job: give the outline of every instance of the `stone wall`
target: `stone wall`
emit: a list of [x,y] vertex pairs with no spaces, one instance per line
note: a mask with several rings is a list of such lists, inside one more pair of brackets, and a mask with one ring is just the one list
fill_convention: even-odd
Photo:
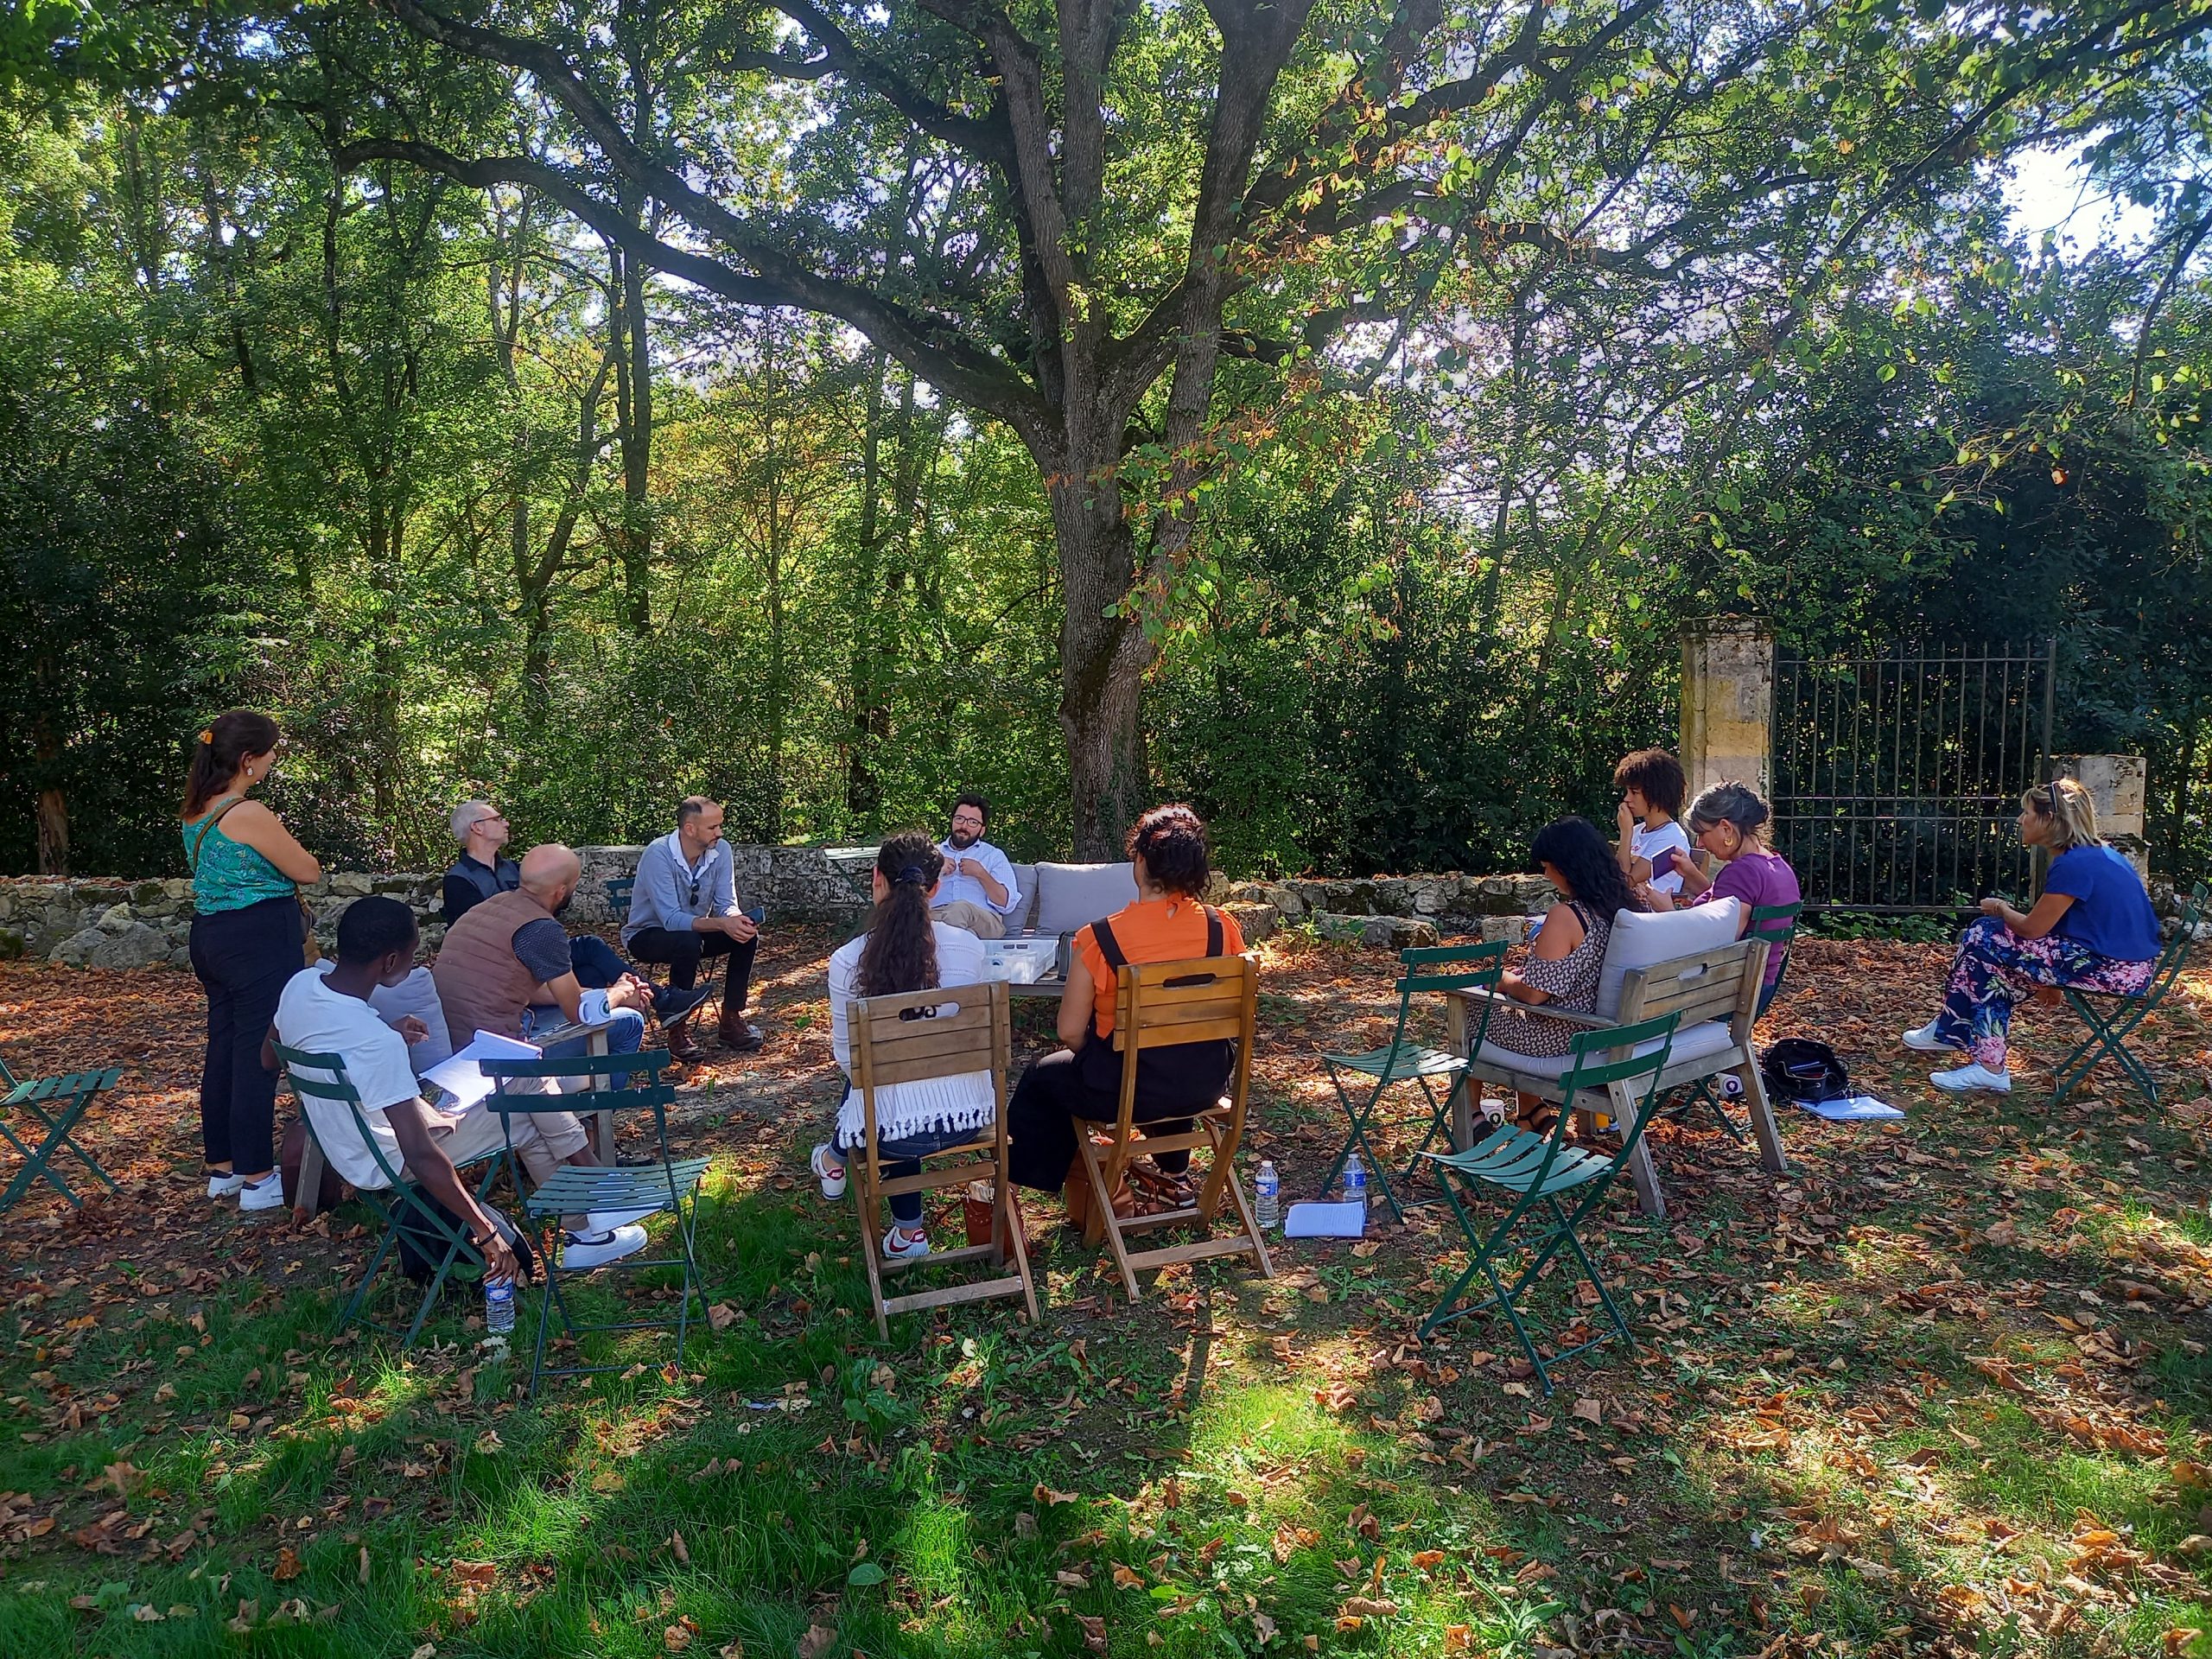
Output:
[[1334,880],[1299,878],[1229,884],[1224,899],[1249,940],[1257,941],[1285,924],[1310,925],[1323,935],[1394,950],[1437,943],[1445,936],[1519,941],[1525,931],[1526,916],[1547,909],[1555,896],[1548,882],[1535,875],[1471,876],[1455,873]]
[[[1217,876],[1211,897],[1230,907],[1255,942],[1286,923],[1311,925],[1325,935],[1395,949],[1435,941],[1441,935],[1518,938],[1523,917],[1549,902],[1549,888],[1534,876],[1470,876],[1449,874],[1232,883]],[[186,944],[192,912],[188,882],[181,879],[137,880],[0,878],[0,958],[41,957],[72,966],[137,967],[164,963],[187,966]],[[852,925],[867,913],[874,847],[734,846],[741,895],[764,902],[771,921]],[[337,872],[310,892],[318,935],[328,947],[339,918],[353,899],[372,893],[397,897],[414,909],[432,949],[442,941],[442,874]],[[566,918],[582,928],[610,928],[620,923],[605,894],[606,880],[632,875],[642,848],[583,847],[585,876]]]
[[[32,956],[73,966],[141,967],[162,962],[188,966],[186,944],[192,912],[188,883],[181,878],[137,880],[0,877],[0,960]],[[869,901],[868,874],[875,849],[733,845],[741,897],[764,902],[771,920],[850,925],[866,913]],[[373,874],[336,871],[309,892],[318,936],[328,949],[339,918],[355,898],[378,893],[408,902],[423,923],[425,943],[434,949],[442,938],[442,873]],[[583,847],[585,876],[568,917],[584,928],[610,927],[620,922],[605,897],[605,880],[633,874],[641,847]]]

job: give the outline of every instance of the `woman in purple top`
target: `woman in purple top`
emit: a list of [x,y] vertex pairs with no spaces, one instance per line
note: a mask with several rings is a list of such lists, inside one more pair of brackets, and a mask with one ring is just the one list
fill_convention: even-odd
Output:
[[2139,995],[2149,984],[2161,948],[2158,925],[2141,879],[2126,859],[2100,839],[2093,801],[2080,781],[2063,777],[2024,795],[2018,824],[2024,843],[2051,853],[2042,895],[2027,912],[1994,897],[1980,902],[1983,915],[1965,931],[1936,1018],[1902,1036],[1906,1046],[1923,1052],[1963,1050],[1967,1064],[1933,1074],[1930,1083],[1948,1091],[2009,1091],[2011,1081],[2006,1062],[2010,1016],[2018,1000],[2056,987],[2114,995]]
[[[1702,791],[1692,803],[1685,822],[1694,847],[1714,857],[1721,868],[1710,879],[1693,860],[1672,853],[1670,868],[1682,876],[1681,902],[1694,905],[1732,896],[1742,902],[1744,921],[1738,935],[1750,928],[1752,910],[1758,907],[1797,904],[1802,897],[1798,880],[1786,859],[1766,845],[1764,829],[1772,817],[1770,806],[1754,788],[1742,782],[1725,781]],[[1782,949],[1770,950],[1764,976],[1762,1009],[1781,978],[1786,958]],[[1647,887],[1640,890],[1654,911],[1675,907],[1669,896]],[[1789,923],[1762,923],[1761,931],[1787,935]],[[1655,862],[1654,875],[1666,874]]]

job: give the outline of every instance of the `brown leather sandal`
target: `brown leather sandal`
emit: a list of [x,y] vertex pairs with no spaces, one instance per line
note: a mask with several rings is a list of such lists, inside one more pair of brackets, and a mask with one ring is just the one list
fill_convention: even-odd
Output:
[[1142,1157],[1134,1160],[1128,1168],[1128,1179],[1148,1205],[1144,1213],[1156,1213],[1192,1207],[1196,1204],[1196,1192],[1186,1173],[1171,1173],[1161,1168],[1152,1159]]

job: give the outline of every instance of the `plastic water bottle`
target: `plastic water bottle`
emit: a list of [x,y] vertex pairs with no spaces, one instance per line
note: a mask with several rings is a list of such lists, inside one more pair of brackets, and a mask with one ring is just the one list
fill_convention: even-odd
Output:
[[1262,1230],[1274,1230],[1280,1225],[1281,1214],[1279,1176],[1271,1161],[1263,1160],[1255,1177],[1255,1217]]
[[483,1282],[486,1327],[488,1336],[501,1338],[511,1336],[516,1325],[516,1287],[513,1279],[496,1281],[488,1277]]
[[1367,1199],[1367,1173],[1358,1154],[1355,1152],[1350,1157],[1345,1166],[1343,1177],[1344,1202],[1358,1202],[1364,1208]]

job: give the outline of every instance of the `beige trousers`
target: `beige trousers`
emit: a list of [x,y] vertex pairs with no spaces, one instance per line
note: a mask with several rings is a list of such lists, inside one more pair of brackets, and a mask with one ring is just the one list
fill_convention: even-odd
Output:
[[996,912],[971,901],[960,900],[937,906],[931,912],[932,919],[969,931],[981,939],[994,940],[1004,938],[1006,933],[1005,918]]

